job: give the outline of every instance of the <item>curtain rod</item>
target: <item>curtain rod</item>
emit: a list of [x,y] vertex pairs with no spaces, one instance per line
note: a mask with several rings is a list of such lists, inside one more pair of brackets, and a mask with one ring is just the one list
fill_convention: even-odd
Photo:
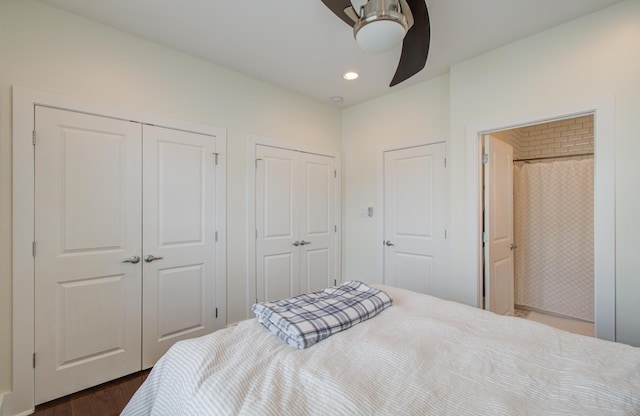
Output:
[[515,162],[528,161],[537,160],[556,159],[560,158],[577,157],[588,156],[592,156],[595,154],[593,153],[584,153],[580,154],[573,154],[557,156],[539,157],[533,158],[517,159],[513,160],[514,164]]

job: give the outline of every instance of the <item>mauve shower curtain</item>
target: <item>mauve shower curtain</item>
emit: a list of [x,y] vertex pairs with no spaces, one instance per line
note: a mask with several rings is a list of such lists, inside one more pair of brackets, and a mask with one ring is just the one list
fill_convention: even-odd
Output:
[[514,228],[516,249],[515,258],[515,304],[591,321],[594,319],[593,178],[593,159],[557,161],[514,166]]

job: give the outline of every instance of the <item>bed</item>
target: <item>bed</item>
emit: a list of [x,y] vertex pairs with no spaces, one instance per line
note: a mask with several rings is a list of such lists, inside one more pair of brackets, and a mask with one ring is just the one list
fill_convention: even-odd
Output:
[[469,306],[387,286],[375,286],[391,296],[394,304],[377,315],[304,349],[297,349],[283,342],[254,319],[247,320],[204,337],[178,342],[161,358],[124,410],[124,415],[477,415],[640,415],[640,348],[569,333],[520,318],[501,316]]

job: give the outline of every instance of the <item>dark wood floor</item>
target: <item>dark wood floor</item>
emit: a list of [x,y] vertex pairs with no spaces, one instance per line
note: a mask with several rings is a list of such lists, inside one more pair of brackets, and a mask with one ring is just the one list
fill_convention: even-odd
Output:
[[119,415],[135,392],[147,377],[149,370],[145,370],[95,387],[37,406],[34,415],[39,416],[110,416]]

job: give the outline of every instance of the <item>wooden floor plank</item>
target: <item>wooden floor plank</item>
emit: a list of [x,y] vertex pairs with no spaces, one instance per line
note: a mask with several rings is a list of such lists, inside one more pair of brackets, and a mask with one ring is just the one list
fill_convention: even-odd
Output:
[[145,380],[150,370],[145,370],[74,394],[37,406],[34,415],[39,416],[115,416],[119,415],[135,392]]

